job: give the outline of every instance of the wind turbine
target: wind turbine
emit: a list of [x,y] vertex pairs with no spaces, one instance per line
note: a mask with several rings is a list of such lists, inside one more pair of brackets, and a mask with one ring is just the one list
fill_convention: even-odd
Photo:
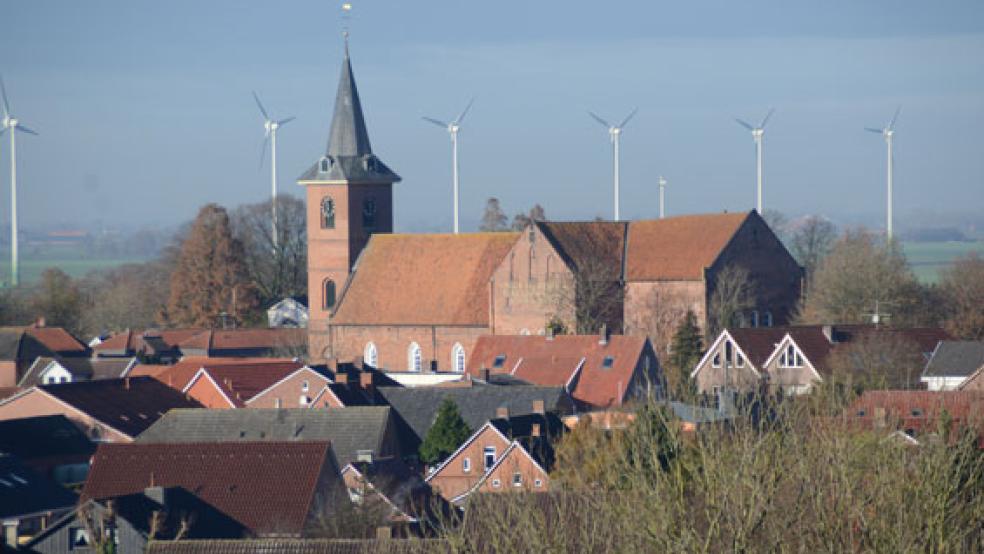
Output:
[[661,174],[658,178],[659,192],[659,218],[662,219],[665,217],[664,191],[667,181]]
[[268,141],[270,145],[271,155],[271,179],[272,201],[272,238],[273,246],[277,248],[278,242],[278,231],[277,198],[278,189],[277,184],[277,161],[276,148],[277,132],[280,127],[295,119],[293,116],[279,120],[275,120],[271,119],[254,90],[253,95],[257,105],[264,119],[265,136],[260,159],[260,167],[262,168]]
[[735,117],[736,122],[751,132],[756,146],[757,189],[757,211],[760,216],[763,212],[763,165],[762,146],[765,126],[774,112],[774,108],[770,108],[770,110],[757,127],[752,125],[745,121]]
[[884,129],[867,128],[866,126],[865,130],[883,135],[887,146],[887,221],[886,228],[887,238],[891,241],[893,234],[893,171],[894,167],[893,146],[894,127],[902,107],[898,107],[892,118]]
[[33,135],[38,135],[38,133],[26,127],[12,115],[2,78],[0,78],[0,95],[2,99],[3,116],[0,120],[0,136],[9,129],[10,135],[11,196],[11,286],[17,286],[19,281],[18,262],[18,238],[16,160],[16,143],[15,139],[17,132],[27,133]]
[[459,234],[459,176],[458,153],[458,134],[461,123],[468,112],[474,101],[474,97],[456,119],[448,123],[429,117],[423,117],[424,120],[446,129],[450,135],[452,148],[452,170],[453,192],[453,233]]
[[620,220],[619,209],[619,157],[620,136],[624,127],[634,116],[639,108],[634,108],[631,113],[627,116],[617,125],[612,125],[594,113],[589,111],[588,114],[594,119],[607,128],[613,147],[613,176],[614,198],[614,221]]

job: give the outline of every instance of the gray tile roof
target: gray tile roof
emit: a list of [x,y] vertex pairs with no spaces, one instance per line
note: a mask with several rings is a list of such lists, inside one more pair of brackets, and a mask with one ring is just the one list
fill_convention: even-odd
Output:
[[941,341],[927,364],[923,374],[924,377],[967,377],[984,365],[984,341]]
[[390,408],[385,406],[359,407],[326,409],[255,409],[249,408],[229,410],[187,409],[171,410],[138,437],[135,442],[145,444],[205,442],[272,441],[330,441],[340,467],[355,460],[358,450],[373,450],[378,456],[381,452],[390,422]]
[[335,104],[329,139],[325,155],[331,162],[327,172],[322,171],[320,159],[299,178],[300,181],[308,181],[393,182],[399,182],[401,178],[373,155],[349,56],[346,49]]
[[56,362],[70,372],[76,381],[122,378],[123,373],[130,365],[135,363],[135,357],[121,358],[62,358],[43,356],[37,358],[18,383],[19,387],[29,387],[42,384],[40,380],[41,374],[52,362]]
[[[546,410],[564,413],[570,410],[570,400],[562,387],[476,385],[469,387],[424,387],[414,388],[392,387],[377,387],[378,391],[409,427],[415,441],[419,444],[433,424],[439,407],[445,398],[450,398],[455,402],[464,420],[473,431],[497,416],[497,408],[506,407],[511,415],[524,415],[533,413],[533,401],[543,400]],[[404,447],[413,447],[407,442]],[[405,441],[411,437],[400,437]]]

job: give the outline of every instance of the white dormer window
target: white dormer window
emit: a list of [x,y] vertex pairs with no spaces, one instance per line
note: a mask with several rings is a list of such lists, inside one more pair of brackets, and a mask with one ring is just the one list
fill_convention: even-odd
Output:
[[452,367],[454,372],[461,373],[465,372],[465,351],[463,347],[460,343],[456,343],[452,350]]
[[320,172],[325,173],[329,172],[333,164],[332,158],[325,156],[320,161]]
[[766,327],[772,327],[773,325],[773,317],[771,312],[767,310],[764,314],[764,324],[762,324]]
[[422,354],[420,346],[415,342],[410,344],[408,351],[408,371],[419,372],[422,370]]
[[801,353],[791,344],[789,344],[780,356],[779,363],[779,367],[784,368],[800,368],[804,366],[804,362]]

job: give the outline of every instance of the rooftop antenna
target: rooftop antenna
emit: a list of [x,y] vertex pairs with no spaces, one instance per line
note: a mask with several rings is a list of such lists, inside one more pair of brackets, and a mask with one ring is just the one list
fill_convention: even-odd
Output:
[[758,126],[754,126],[747,122],[738,118],[734,118],[737,123],[751,132],[756,148],[757,189],[757,211],[759,215],[763,214],[763,143],[764,129],[768,121],[774,112],[775,108],[771,108]]
[[871,322],[876,328],[882,323],[884,319],[888,319],[892,315],[887,313],[882,313],[880,310],[880,303],[877,299],[875,302],[874,312],[862,314],[871,317]]
[[272,202],[272,243],[275,249],[278,245],[278,224],[277,201],[278,190],[277,179],[277,154],[276,150],[278,129],[296,118],[292,116],[279,120],[272,119],[263,105],[255,91],[253,91],[253,96],[259,110],[264,120],[264,130],[265,128],[264,140],[260,158],[260,168],[262,168],[267,148],[267,144],[269,143],[271,155],[271,180]]
[[888,124],[883,129],[878,129],[866,127],[865,130],[871,132],[883,135],[887,148],[887,193],[886,232],[888,241],[892,240],[893,234],[893,173],[894,167],[893,146],[894,128],[901,109],[899,106]]
[[661,174],[658,178],[659,192],[659,218],[661,219],[665,218],[665,205],[664,196],[665,188],[667,184],[667,181]]
[[625,126],[634,116],[637,112],[639,108],[635,108],[617,125],[612,125],[591,111],[587,112],[592,118],[607,128],[613,148],[613,177],[614,199],[614,221],[620,220],[619,201],[619,158],[620,136],[622,131]]
[[0,136],[9,129],[10,133],[11,198],[11,286],[17,287],[19,282],[18,259],[17,189],[16,170],[16,143],[15,139],[18,132],[34,135],[38,135],[38,133],[25,126],[16,118],[12,115],[5,87],[2,78],[0,78],[0,97],[2,97],[2,118],[0,118]]
[[458,153],[458,134],[461,123],[473,104],[475,98],[472,98],[461,113],[453,120],[449,124],[440,120],[428,117],[423,117],[424,120],[446,129],[450,135],[452,150],[452,170],[453,192],[453,233],[459,234],[459,176]]

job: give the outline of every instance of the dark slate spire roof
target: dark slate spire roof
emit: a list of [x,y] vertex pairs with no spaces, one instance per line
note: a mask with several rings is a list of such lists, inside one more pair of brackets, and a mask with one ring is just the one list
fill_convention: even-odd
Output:
[[302,181],[328,181],[399,182],[401,178],[380,161],[372,152],[361,104],[352,69],[346,40],[345,55],[340,76],[326,154],[298,179]]

